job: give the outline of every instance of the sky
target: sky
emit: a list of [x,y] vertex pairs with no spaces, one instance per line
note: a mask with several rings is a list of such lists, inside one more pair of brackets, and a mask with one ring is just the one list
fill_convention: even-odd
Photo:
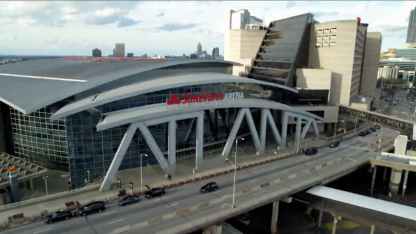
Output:
[[401,48],[405,41],[410,11],[415,8],[416,2],[408,1],[350,1],[342,2],[320,1],[179,1],[103,1],[99,2],[79,1],[48,1],[42,2],[36,1],[0,1],[0,54],[31,55],[91,55],[92,49],[97,48],[101,49],[104,55],[112,54],[115,43],[126,43],[126,51],[139,55],[178,55],[194,53],[199,41],[204,49],[210,53],[214,47],[219,47],[221,55],[224,50],[225,13],[229,10],[248,9],[252,15],[264,20],[266,26],[272,21],[310,12],[315,15],[315,19],[321,22],[337,20],[354,20],[360,16],[363,23],[369,23],[369,31],[377,31],[382,33],[383,40],[382,47],[383,52],[389,48]]

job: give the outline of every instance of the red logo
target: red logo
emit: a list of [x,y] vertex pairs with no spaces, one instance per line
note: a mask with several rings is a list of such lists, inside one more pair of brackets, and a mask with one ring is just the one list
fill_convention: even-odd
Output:
[[224,99],[224,95],[223,93],[215,94],[211,94],[207,92],[208,93],[202,94],[196,93],[198,94],[193,95],[189,93],[185,93],[183,94],[181,99],[179,98],[177,94],[172,94],[169,100],[167,100],[167,104],[170,105],[190,103],[200,102],[219,101]]
[[168,105],[180,104],[181,101],[176,94],[172,94],[170,98],[167,102]]

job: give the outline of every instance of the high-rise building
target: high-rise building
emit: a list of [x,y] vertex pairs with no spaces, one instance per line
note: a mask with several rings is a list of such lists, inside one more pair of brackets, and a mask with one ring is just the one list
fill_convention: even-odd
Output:
[[212,51],[212,58],[215,58],[219,56],[219,48],[218,47],[214,47]]
[[134,55],[133,53],[127,53],[127,57],[131,58],[135,56]]
[[[260,44],[263,39],[267,29],[258,18],[251,16],[249,10],[241,10],[235,11],[231,10],[226,13],[226,27],[224,37],[224,59],[227,60],[243,64],[244,66],[234,66],[233,71],[233,75],[238,75],[245,70],[246,66],[251,66],[251,63],[257,52]],[[218,56],[219,54],[219,48],[218,50]]]
[[406,42],[407,43],[413,44],[416,43],[416,8],[412,10],[411,10],[409,18],[409,22],[408,26]]
[[251,78],[270,81],[292,87],[296,87],[308,90],[317,89],[313,95],[328,92],[327,103],[349,105],[356,102],[363,102],[363,96],[372,96],[365,100],[368,109],[373,105],[377,105],[378,96],[375,92],[376,88],[378,64],[381,46],[381,33],[367,33],[368,24],[362,24],[360,18],[353,20],[344,20],[320,23],[315,21],[313,15],[309,13],[275,21],[271,21],[263,40],[257,45],[258,49],[251,66],[246,73]]
[[114,53],[114,57],[119,57],[121,58],[125,57],[125,44],[123,43],[116,43],[115,48],[113,51]]
[[201,43],[198,43],[197,48],[197,53],[198,59],[202,54],[202,47]]
[[96,48],[96,50],[95,48],[92,52],[92,57],[102,57],[102,53],[101,50],[100,50]]

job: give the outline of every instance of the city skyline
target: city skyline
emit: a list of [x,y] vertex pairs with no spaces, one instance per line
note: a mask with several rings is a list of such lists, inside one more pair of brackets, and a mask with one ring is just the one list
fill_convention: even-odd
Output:
[[[195,45],[199,42],[209,50],[218,46],[222,56],[224,49],[225,11],[232,9],[247,9],[254,15],[263,20],[266,25],[271,21],[305,13],[312,12],[317,20],[321,22],[336,20],[354,20],[360,16],[363,23],[369,23],[369,31],[380,31],[383,36],[382,51],[392,48],[401,48],[405,42],[410,11],[415,8],[416,3],[402,1],[386,2],[259,2],[171,2],[164,4],[156,2],[0,2],[0,30],[5,32],[0,38],[0,43],[8,45],[0,49],[0,54],[51,55],[90,55],[92,48],[100,48],[103,54],[112,54],[115,42],[124,42],[128,47],[128,51],[135,54],[150,54],[173,55],[190,54],[195,51]],[[389,12],[388,18],[378,12]]]

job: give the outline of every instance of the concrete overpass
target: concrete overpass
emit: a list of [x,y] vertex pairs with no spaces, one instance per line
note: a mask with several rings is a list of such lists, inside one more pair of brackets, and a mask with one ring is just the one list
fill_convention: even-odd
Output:
[[413,131],[413,127],[416,123],[416,122],[386,115],[374,112],[353,108],[349,106],[339,105],[339,114],[341,115],[345,115],[355,117],[356,119],[371,122],[377,123],[383,126],[401,131]]
[[413,126],[416,122],[383,114],[364,110],[353,108],[349,106],[339,105],[339,114],[344,115],[356,117],[359,120],[367,121],[377,123],[383,126],[402,131],[405,130],[409,130],[413,131]]

